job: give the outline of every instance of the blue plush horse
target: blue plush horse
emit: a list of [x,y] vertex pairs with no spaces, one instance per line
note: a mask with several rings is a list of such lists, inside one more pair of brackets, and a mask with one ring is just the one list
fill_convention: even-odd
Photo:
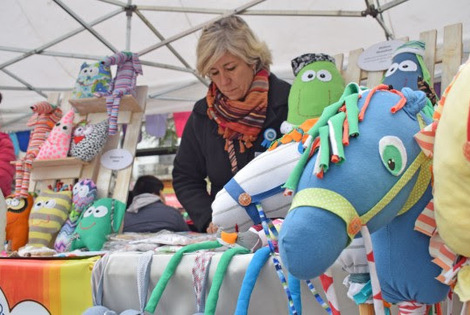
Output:
[[413,230],[415,220],[431,198],[429,161],[421,152],[414,138],[415,134],[428,123],[429,119],[421,112],[426,103],[425,93],[405,88],[400,92],[382,84],[374,89],[366,91],[359,98],[346,100],[345,106],[325,109],[320,120],[309,132],[313,139],[320,139],[305,151],[305,165],[300,165],[302,171],[298,181],[289,179],[288,183],[298,183],[291,188],[295,193],[291,208],[283,224],[279,237],[280,254],[283,264],[290,273],[300,279],[311,279],[320,275],[331,266],[365,224],[371,233],[377,271],[384,300],[394,304],[406,301],[424,304],[436,304],[445,298],[449,288],[436,280],[439,270],[428,253],[429,238]]

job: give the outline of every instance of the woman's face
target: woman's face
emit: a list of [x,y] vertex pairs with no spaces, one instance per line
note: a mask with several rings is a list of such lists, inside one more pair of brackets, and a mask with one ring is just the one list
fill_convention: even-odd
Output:
[[244,61],[242,59],[227,52],[219,58],[209,70],[209,76],[212,81],[223,94],[230,100],[242,100],[246,95],[250,87],[254,77],[254,66],[250,66]]

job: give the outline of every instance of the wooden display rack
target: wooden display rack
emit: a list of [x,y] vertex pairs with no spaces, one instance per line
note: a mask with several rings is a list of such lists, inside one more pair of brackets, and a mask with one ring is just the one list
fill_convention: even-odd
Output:
[[[72,157],[50,160],[37,160],[33,162],[29,191],[36,192],[45,189],[48,185],[55,186],[57,181],[61,181],[65,184],[74,185],[78,179],[90,178],[96,183],[98,190],[98,198],[111,197],[126,203],[132,171],[132,164],[124,169],[113,171],[102,166],[100,162],[101,154],[88,163]],[[121,101],[118,119],[118,131],[116,135],[109,137],[101,153],[117,148],[125,149],[135,157],[135,153],[143,117],[145,110],[148,90],[148,86],[137,86],[136,97],[129,95],[124,96]],[[48,101],[53,104],[59,104],[65,114],[72,106],[76,112],[74,122],[76,123],[84,119],[92,123],[97,123],[107,118],[105,98],[70,99],[71,92],[61,94],[55,93],[49,97]],[[127,129],[124,136],[120,136],[123,124],[127,124]]]

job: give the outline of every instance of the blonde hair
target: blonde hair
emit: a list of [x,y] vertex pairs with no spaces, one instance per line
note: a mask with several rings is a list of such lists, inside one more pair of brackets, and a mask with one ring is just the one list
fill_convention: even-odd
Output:
[[267,71],[272,63],[272,56],[265,42],[259,40],[244,20],[237,16],[231,16],[218,20],[209,25],[205,26],[203,29],[197,45],[197,71],[204,77],[208,75],[209,70],[218,59],[227,52],[242,59],[249,65],[255,65],[255,70],[266,69]]

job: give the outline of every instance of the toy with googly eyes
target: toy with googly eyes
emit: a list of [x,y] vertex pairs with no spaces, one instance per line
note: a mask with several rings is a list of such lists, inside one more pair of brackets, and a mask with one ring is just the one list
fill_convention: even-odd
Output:
[[66,190],[57,192],[47,189],[41,192],[34,202],[29,218],[29,226],[28,245],[34,247],[48,247],[52,248],[53,237],[57,234],[66,220],[70,211],[72,203],[72,191]]
[[82,179],[75,184],[72,191],[73,195],[72,200],[73,204],[68,218],[62,227],[56,238],[54,245],[54,249],[58,252],[65,252],[70,250],[72,240],[72,236],[77,225],[78,220],[83,210],[84,210],[93,203],[97,196],[97,188],[94,182],[90,179]]
[[80,122],[75,128],[73,132],[72,140],[70,148],[70,156],[80,159],[84,161],[89,162],[99,154],[106,143],[108,135],[108,120],[103,120],[102,122],[95,124],[90,124],[85,121]]
[[425,42],[415,40],[407,42],[396,49],[392,57],[392,63],[386,72],[382,81],[384,84],[391,85],[396,90],[400,90],[405,87],[409,87],[413,90],[420,90],[426,93],[428,100],[425,108],[424,109],[425,114],[432,118],[433,111],[433,107],[438,101],[437,95],[432,87],[430,74],[424,61],[425,47]]
[[83,212],[79,220],[73,236],[71,247],[71,250],[86,248],[91,251],[101,250],[107,239],[107,236],[112,233],[118,233],[122,223],[126,207],[126,205],[122,202],[112,198],[102,198],[97,200]]
[[33,197],[29,193],[27,198],[15,198],[15,194],[11,194],[5,198],[7,206],[7,211],[6,236],[6,240],[9,244],[8,250],[15,251],[26,244],[28,240],[28,227],[29,229],[28,221],[30,213],[33,203]]
[[36,159],[40,160],[66,158],[70,147],[71,137],[73,126],[74,112],[72,108],[71,110],[64,115],[61,119],[54,127],[41,148]]
[[287,120],[281,127],[281,132],[285,134],[297,127],[309,119],[313,119],[315,123],[325,107],[339,100],[345,87],[345,83],[339,71],[336,67],[334,58],[328,55],[320,53],[321,54],[308,53],[295,58],[291,62],[292,67],[295,78],[291,87],[288,99],[288,113]]

